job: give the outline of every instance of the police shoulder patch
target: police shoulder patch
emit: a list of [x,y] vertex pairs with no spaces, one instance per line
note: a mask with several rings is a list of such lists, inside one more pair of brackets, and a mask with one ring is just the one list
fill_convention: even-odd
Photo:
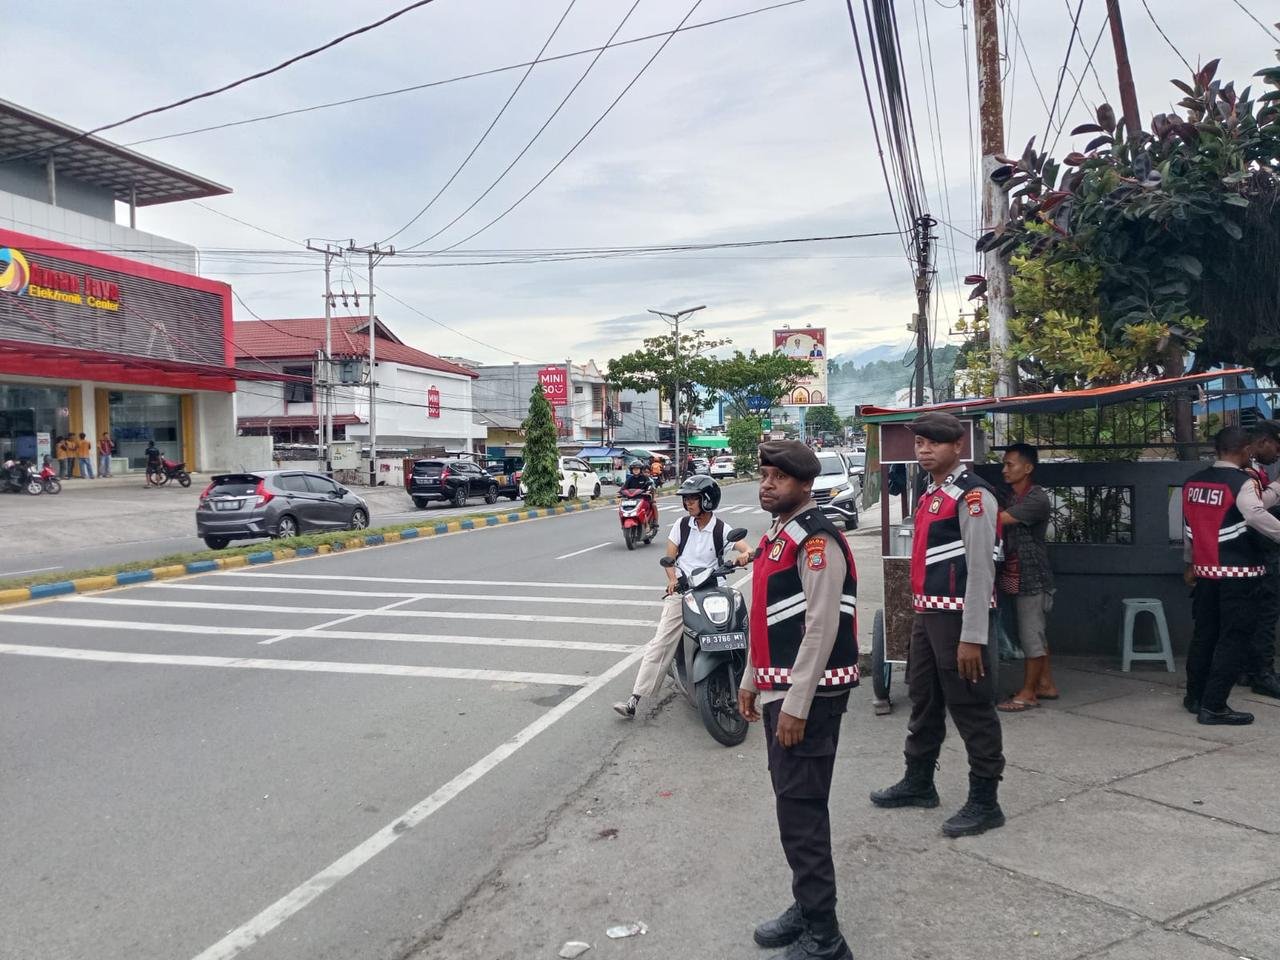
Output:
[[967,505],[969,514],[976,517],[983,515],[982,491],[978,489],[974,489],[965,493],[964,498]]
[[820,535],[814,535],[805,541],[803,545],[805,556],[805,562],[809,569],[816,570],[824,569],[827,565],[826,554],[827,542],[826,538]]

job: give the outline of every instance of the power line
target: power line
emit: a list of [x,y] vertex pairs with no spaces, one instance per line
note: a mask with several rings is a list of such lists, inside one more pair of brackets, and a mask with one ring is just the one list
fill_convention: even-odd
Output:
[[510,351],[464,333],[438,320],[392,294],[383,288],[375,285],[375,290],[414,313],[434,324],[476,344],[509,356],[529,362],[536,362],[525,356]]
[[678,32],[688,32],[803,3],[808,0],[786,0],[781,2],[719,18],[687,25],[674,31],[662,31],[612,43],[601,47],[592,47],[524,62],[497,67],[452,77],[364,95],[316,104],[304,107],[196,128],[164,135],[127,142],[124,146],[134,146],[251,124],[408,93],[525,68],[535,65],[574,58],[607,49],[613,49],[644,42]]
[[1072,24],[1072,28],[1067,49],[1062,68],[1058,71],[1058,78],[1052,105],[1049,112],[1044,133],[1040,140],[1042,146],[1047,142],[1049,133],[1051,129],[1060,99],[1062,87],[1065,79],[1066,71],[1078,32],[1078,21],[1083,8],[1084,0],[1079,0]]
[[[671,41],[675,35],[674,31],[665,38],[654,52],[622,90],[611,102],[580,138],[575,142],[549,170],[512,204],[475,231],[443,249],[451,250],[485,232],[512,212],[553,175],[556,171],[598,127],[639,80]],[[677,26],[681,26],[692,16],[703,0],[696,0]]]
[[1194,73],[1194,69],[1177,47],[1169,38],[1154,16],[1147,3],[1147,0],[1140,0],[1148,17],[1166,43],[1174,52],[1184,64],[1188,71]]
[[434,195],[413,217],[397,230],[384,239],[381,243],[387,243],[402,233],[424,216],[454,181],[471,160],[502,117],[533,71],[535,65],[543,56],[576,3],[576,0],[571,0],[542,45],[534,61],[529,65],[508,97],[492,120],[463,160]]
[[[1048,146],[1047,153],[1051,154],[1056,147],[1071,111],[1079,98],[1082,90],[1085,71],[1082,71],[1080,77],[1077,81],[1075,93],[1067,107],[1061,115],[1054,136],[1052,143]],[[1108,21],[1104,19],[1093,45],[1088,54],[1087,65],[1091,65],[1095,54],[1103,36],[1109,25]]]
[[380,27],[414,10],[434,2],[434,0],[417,0],[378,20],[348,32],[321,45],[294,56],[274,66],[241,78],[214,89],[186,97],[176,101],[140,112],[120,120],[85,131],[52,146],[29,151],[0,160],[0,162],[10,162],[48,153],[102,132],[128,124],[142,118],[171,110],[199,100],[209,98],[254,81],[281,71],[294,64],[323,52],[342,43],[347,40]]
[[1266,33],[1273,39],[1280,41],[1280,36],[1275,33],[1260,20],[1239,0],[1232,0],[1232,2]]
[[302,242],[282,235],[219,210],[198,200],[192,200],[193,204],[214,214],[275,238],[280,239],[300,247],[305,246]]

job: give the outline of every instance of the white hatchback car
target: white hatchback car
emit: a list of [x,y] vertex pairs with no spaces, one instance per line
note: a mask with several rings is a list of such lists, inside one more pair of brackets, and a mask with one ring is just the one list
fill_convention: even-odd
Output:
[[734,457],[730,456],[722,456],[714,459],[710,467],[710,476],[714,478],[737,478],[737,472]]
[[[581,458],[571,457],[559,457],[558,468],[561,487],[560,495],[562,499],[575,499],[586,494],[594,499],[601,497],[601,479]],[[523,497],[527,492],[527,487],[521,482],[520,491]]]

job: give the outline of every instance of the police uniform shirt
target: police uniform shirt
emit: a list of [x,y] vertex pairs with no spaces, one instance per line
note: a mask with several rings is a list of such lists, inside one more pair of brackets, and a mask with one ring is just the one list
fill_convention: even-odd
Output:
[[[962,624],[959,642],[986,645],[988,641],[990,611],[995,582],[995,549],[999,507],[993,494],[987,487],[976,487],[981,496],[974,503],[962,499],[958,515],[960,530],[965,552],[967,573]],[[951,483],[963,476],[968,469],[962,466],[940,484],[930,482],[925,492],[926,497],[944,484]]]
[[[1280,542],[1280,521],[1267,510],[1280,501],[1280,480],[1274,481],[1263,490],[1255,475],[1251,473],[1255,480],[1255,483],[1245,483],[1237,494],[1235,506],[1243,516],[1246,526],[1273,541]],[[1183,561],[1189,565],[1192,561],[1192,542],[1184,536],[1183,549]],[[1222,469],[1240,469],[1237,464],[1219,460],[1213,463],[1213,468]]]
[[[827,533],[819,533],[805,541],[820,537],[828,544],[823,552],[803,550],[800,577],[806,600],[805,633],[790,673],[791,689],[762,691],[760,697],[760,706],[783,699],[782,711],[800,719],[807,719],[814,696],[841,696],[849,691],[818,692],[818,684],[835,644],[839,622],[841,598],[847,565],[843,552]],[[792,513],[775,519],[766,536],[772,540],[792,518],[818,506],[811,500]],[[756,691],[753,666],[749,661],[741,685],[742,689]]]

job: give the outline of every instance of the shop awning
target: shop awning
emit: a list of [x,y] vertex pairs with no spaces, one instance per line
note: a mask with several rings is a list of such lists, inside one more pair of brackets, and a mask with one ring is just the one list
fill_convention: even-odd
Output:
[[0,374],[30,376],[61,380],[84,381],[165,387],[178,389],[234,392],[236,381],[299,382],[311,383],[311,378],[268,371],[255,371],[217,364],[186,362],[103,352],[66,346],[0,338]]
[[[279,416],[263,416],[239,417],[236,425],[241,429],[284,428],[306,428],[319,429],[319,415],[281,415]],[[332,419],[334,426],[349,426],[366,422],[356,414],[335,414]]]
[[1130,401],[1177,393],[1225,377],[1253,373],[1250,368],[1233,368],[1177,377],[1151,380],[1076,391],[1062,391],[1021,396],[980,398],[911,408],[896,408],[864,406],[861,411],[862,418],[868,423],[886,423],[910,420],[924,413],[937,411],[967,417],[996,413],[1029,414],[1048,414],[1113,405]]

